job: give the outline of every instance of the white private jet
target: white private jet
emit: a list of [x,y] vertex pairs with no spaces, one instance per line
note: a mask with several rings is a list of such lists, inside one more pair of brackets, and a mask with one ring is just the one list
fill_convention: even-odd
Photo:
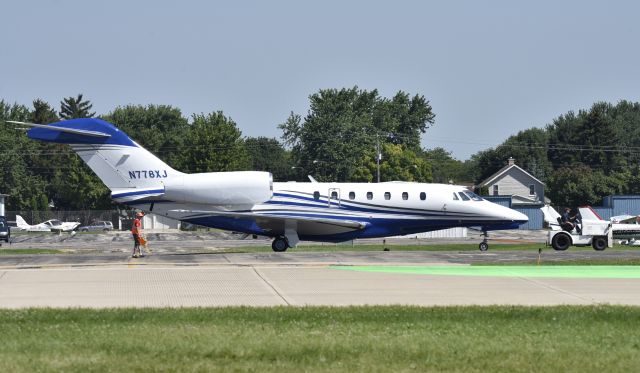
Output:
[[55,219],[48,220],[39,224],[30,225],[26,222],[22,216],[16,214],[16,226],[19,230],[23,230],[29,232],[67,232],[72,231],[81,224],[78,222],[63,222],[59,220]]
[[404,182],[366,183],[298,183],[294,182],[274,183],[269,172],[250,171],[186,174],[173,169],[134,141],[112,124],[96,118],[81,118],[45,125],[16,122],[11,122],[32,127],[27,133],[29,138],[42,141],[69,144],[108,187],[114,200],[148,212],[199,225],[272,237],[272,250],[279,252],[295,246],[300,240],[338,242],[356,239],[404,235],[456,227],[477,227],[486,234],[479,248],[487,251],[486,232],[490,230],[513,229],[528,221],[527,216],[511,209],[486,201],[461,186]]

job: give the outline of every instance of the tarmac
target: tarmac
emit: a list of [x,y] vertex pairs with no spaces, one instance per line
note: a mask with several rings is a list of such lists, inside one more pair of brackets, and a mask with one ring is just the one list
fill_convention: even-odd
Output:
[[[174,307],[320,305],[335,306],[396,304],[426,306],[471,305],[584,305],[607,304],[640,305],[640,267],[597,272],[598,266],[573,268],[561,267],[546,273],[551,266],[535,266],[539,253],[530,251],[459,252],[449,251],[380,251],[361,252],[348,251],[348,245],[340,252],[231,253],[215,251],[222,244],[201,240],[155,240],[153,253],[137,260],[129,256],[129,241],[113,241],[114,234],[99,234],[91,239],[53,243],[47,247],[69,250],[66,254],[46,255],[24,254],[0,255],[0,308],[51,307],[76,307],[99,308],[126,307]],[[640,258],[639,250],[589,251],[570,251],[563,252],[545,250],[542,255],[545,261],[604,259]],[[504,262],[531,263],[529,267],[489,267],[485,270],[470,264]],[[30,239],[12,243],[12,249],[33,247]],[[227,240],[226,247],[247,246],[240,240]],[[269,245],[267,240],[251,240],[252,244]],[[101,240],[111,241],[111,245],[104,245]]]

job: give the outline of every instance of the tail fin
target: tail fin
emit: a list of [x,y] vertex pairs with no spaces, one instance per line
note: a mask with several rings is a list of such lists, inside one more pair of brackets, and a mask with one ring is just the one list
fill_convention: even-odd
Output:
[[26,223],[26,222],[20,215],[16,215],[16,225],[19,229],[23,229],[26,230],[30,228],[30,225]]
[[68,144],[97,175],[112,192],[142,188],[162,188],[163,181],[181,174],[135,142],[112,124],[96,118],[82,118],[58,122],[48,125],[38,125],[26,123],[19,123],[33,127],[27,133],[29,138],[42,141]]
[[583,206],[578,208],[581,217],[584,222],[584,220],[595,221],[600,221],[604,220],[590,207],[592,206]]

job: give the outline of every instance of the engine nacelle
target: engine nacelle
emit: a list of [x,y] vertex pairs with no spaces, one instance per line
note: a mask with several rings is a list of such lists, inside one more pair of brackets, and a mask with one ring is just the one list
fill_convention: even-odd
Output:
[[257,204],[265,202],[271,199],[273,194],[273,183],[271,173],[258,171],[239,171],[235,172],[221,172],[190,174],[185,174],[169,179],[164,183],[165,187],[164,197],[177,202],[214,205],[230,205]]

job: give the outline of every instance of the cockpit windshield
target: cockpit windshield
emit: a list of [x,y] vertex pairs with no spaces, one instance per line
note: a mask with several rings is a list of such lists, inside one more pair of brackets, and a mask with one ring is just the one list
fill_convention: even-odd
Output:
[[[455,200],[461,199],[463,201],[469,201],[471,200],[476,201],[480,201],[484,200],[481,197],[474,193],[469,191],[461,191],[453,194]],[[459,194],[459,199],[458,197]]]
[[483,199],[475,193],[468,191],[463,192],[470,198],[475,201],[482,201]]

